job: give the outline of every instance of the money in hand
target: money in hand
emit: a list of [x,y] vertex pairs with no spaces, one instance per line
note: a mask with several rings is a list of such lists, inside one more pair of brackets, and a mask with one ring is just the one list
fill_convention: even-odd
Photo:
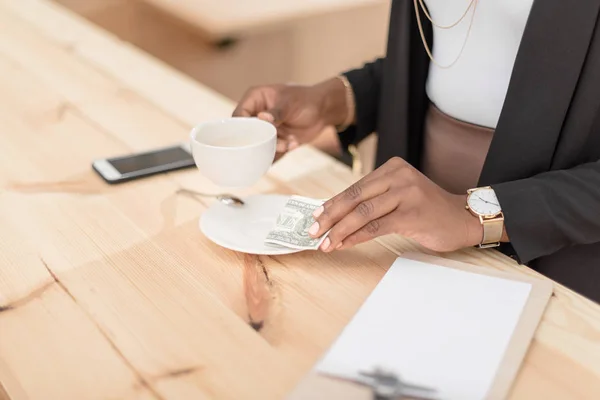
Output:
[[312,215],[315,209],[322,205],[325,201],[298,196],[291,196],[283,209],[278,216],[274,227],[268,234],[265,240],[266,244],[282,246],[295,249],[306,250],[317,250],[327,235],[325,234],[319,238],[314,238],[309,235],[308,230],[315,221]]

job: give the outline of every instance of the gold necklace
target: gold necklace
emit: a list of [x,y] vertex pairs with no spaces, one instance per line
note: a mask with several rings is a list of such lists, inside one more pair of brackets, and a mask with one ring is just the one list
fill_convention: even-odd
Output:
[[421,8],[426,16],[433,25],[441,29],[449,29],[455,26],[461,22],[463,20],[470,9],[474,4],[476,0],[471,0],[468,6],[463,14],[459,19],[459,20],[454,23],[450,25],[444,26],[439,25],[435,23],[428,12],[423,0],[419,0],[419,3]]
[[[464,50],[470,34],[478,1],[479,0],[472,0],[463,14],[458,21],[450,25],[442,26],[435,23],[428,12],[422,0],[414,0],[414,4],[417,21],[422,42],[431,61],[437,66],[444,69],[452,67],[460,58]],[[419,6],[432,24],[432,25],[441,29],[449,29],[457,25],[465,18],[469,10],[473,7],[473,11],[466,36],[458,55],[453,62],[445,66],[439,64],[434,58],[428,45],[424,35],[422,24],[419,11]]]

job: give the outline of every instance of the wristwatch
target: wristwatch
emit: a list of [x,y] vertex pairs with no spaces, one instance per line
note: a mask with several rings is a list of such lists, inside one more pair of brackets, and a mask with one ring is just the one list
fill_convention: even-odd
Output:
[[481,248],[499,247],[502,236],[504,227],[504,216],[501,207],[494,191],[491,187],[487,186],[468,190],[466,209],[470,211],[474,216],[478,217],[483,227],[483,235],[481,243],[477,246]]

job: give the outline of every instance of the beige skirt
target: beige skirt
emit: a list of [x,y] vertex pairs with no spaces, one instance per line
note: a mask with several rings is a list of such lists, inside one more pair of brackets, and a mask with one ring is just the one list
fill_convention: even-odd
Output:
[[424,144],[421,170],[426,176],[441,187],[454,194],[463,194],[469,189],[477,186],[480,174],[495,131],[492,129],[464,122],[451,117],[441,111],[431,102],[426,117],[424,132]]

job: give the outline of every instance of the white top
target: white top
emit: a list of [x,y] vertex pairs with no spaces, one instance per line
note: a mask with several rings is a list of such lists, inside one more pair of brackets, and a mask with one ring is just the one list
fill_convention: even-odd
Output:
[[[429,99],[443,112],[457,119],[474,124],[495,129],[502,109],[514,63],[533,0],[479,0],[475,12],[472,29],[461,57],[454,65],[447,69],[440,68],[431,62],[426,91]],[[465,40],[473,12],[472,8],[459,24],[449,29],[434,28],[433,57],[440,65],[447,66],[456,59]],[[452,24],[458,20],[467,8],[471,0],[425,0],[432,19],[438,25],[444,26]],[[423,23],[427,18],[422,14]]]

